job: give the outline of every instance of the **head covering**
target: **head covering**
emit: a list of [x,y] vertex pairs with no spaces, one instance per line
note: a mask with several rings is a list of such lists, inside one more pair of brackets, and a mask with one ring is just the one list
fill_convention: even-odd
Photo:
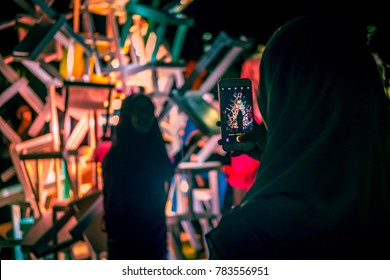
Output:
[[[132,115],[137,114],[145,113],[148,115],[154,115],[155,108],[150,97],[142,93],[134,94],[127,97],[123,100],[120,115],[120,119],[118,124],[117,129],[116,141],[118,145],[124,145],[128,146],[129,141],[138,141],[143,138],[146,138],[144,134],[137,132],[137,130],[134,126],[132,120]],[[156,118],[152,127],[146,134],[156,134],[160,133]]]
[[389,113],[382,82],[375,62],[367,47],[365,34],[351,24],[326,16],[303,16],[292,20],[277,30],[268,42],[262,58],[259,94],[260,108],[264,121],[268,128],[268,142],[263,154],[256,180],[239,206],[221,219],[219,226],[208,235],[208,241],[213,258],[236,259],[388,259],[390,255],[390,224]]
[[[127,169],[130,167],[141,169],[140,165],[146,168],[145,173],[159,167],[161,172],[168,174],[166,179],[169,180],[171,175],[171,164],[167,154],[166,148],[157,119],[154,116],[154,122],[150,130],[145,133],[138,132],[134,127],[131,120],[132,115],[136,108],[141,106],[148,110],[154,115],[154,105],[149,97],[141,93],[128,96],[123,102],[120,115],[120,120],[117,127],[114,143],[107,156],[106,165],[106,169],[112,168],[114,172],[121,172],[118,170]],[[165,172],[161,166],[167,166],[170,172]]]

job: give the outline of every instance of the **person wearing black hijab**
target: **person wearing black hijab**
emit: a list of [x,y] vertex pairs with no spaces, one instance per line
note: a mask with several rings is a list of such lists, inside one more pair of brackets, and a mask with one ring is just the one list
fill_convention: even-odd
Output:
[[267,142],[261,157],[261,165],[255,182],[239,205],[223,216],[218,226],[206,235],[210,253],[210,259],[296,259],[300,260],[317,259],[390,259],[390,175],[389,154],[390,115],[381,78],[376,64],[367,47],[365,34],[346,22],[325,16],[301,16],[290,21],[274,32],[267,44],[260,66],[259,105],[267,130]]
[[108,238],[108,259],[167,259],[167,230],[165,222],[166,182],[170,182],[174,170],[168,156],[159,126],[154,114],[155,107],[150,98],[143,94],[135,94],[127,97],[122,104],[120,119],[113,145],[104,160],[103,165],[103,174],[104,184],[103,189],[105,217],[105,226]]

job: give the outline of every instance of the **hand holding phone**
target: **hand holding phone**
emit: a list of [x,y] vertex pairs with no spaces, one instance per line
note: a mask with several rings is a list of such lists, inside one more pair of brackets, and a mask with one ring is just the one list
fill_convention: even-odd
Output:
[[254,132],[254,111],[253,106],[252,83],[250,79],[246,78],[223,78],[218,81],[218,92],[220,108],[221,132],[222,137],[221,142],[222,148],[226,151],[248,151],[255,148],[255,140],[245,140],[245,134]]
[[[264,121],[259,124],[255,123],[255,129],[253,133],[247,133],[239,138],[243,138],[242,141],[246,141],[249,142],[254,141],[256,146],[254,149],[247,151],[231,151],[231,156],[234,157],[239,156],[243,154],[245,154],[253,158],[253,159],[260,160],[264,151],[265,147],[267,143],[267,130],[264,124]],[[217,121],[216,125],[221,128],[221,121]],[[219,139],[218,142],[219,145],[222,145],[222,139]]]

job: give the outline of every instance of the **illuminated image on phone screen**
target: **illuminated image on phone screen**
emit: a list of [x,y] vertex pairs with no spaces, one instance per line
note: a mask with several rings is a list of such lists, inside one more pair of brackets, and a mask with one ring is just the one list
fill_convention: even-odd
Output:
[[250,86],[229,86],[225,87],[221,87],[220,92],[220,99],[222,113],[221,118],[224,128],[223,130],[224,132],[222,136],[225,143],[238,143],[237,137],[245,133],[253,132],[254,128],[254,122],[252,96],[252,90]]

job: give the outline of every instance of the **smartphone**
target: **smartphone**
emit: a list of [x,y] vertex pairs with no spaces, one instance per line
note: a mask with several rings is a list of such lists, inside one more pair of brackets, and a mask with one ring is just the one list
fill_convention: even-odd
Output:
[[239,136],[248,133],[254,133],[254,111],[253,106],[252,83],[249,78],[223,78],[218,81],[218,93],[220,108],[220,113],[222,144],[222,148],[226,151],[248,151],[255,148],[255,142],[248,142],[240,141]]

